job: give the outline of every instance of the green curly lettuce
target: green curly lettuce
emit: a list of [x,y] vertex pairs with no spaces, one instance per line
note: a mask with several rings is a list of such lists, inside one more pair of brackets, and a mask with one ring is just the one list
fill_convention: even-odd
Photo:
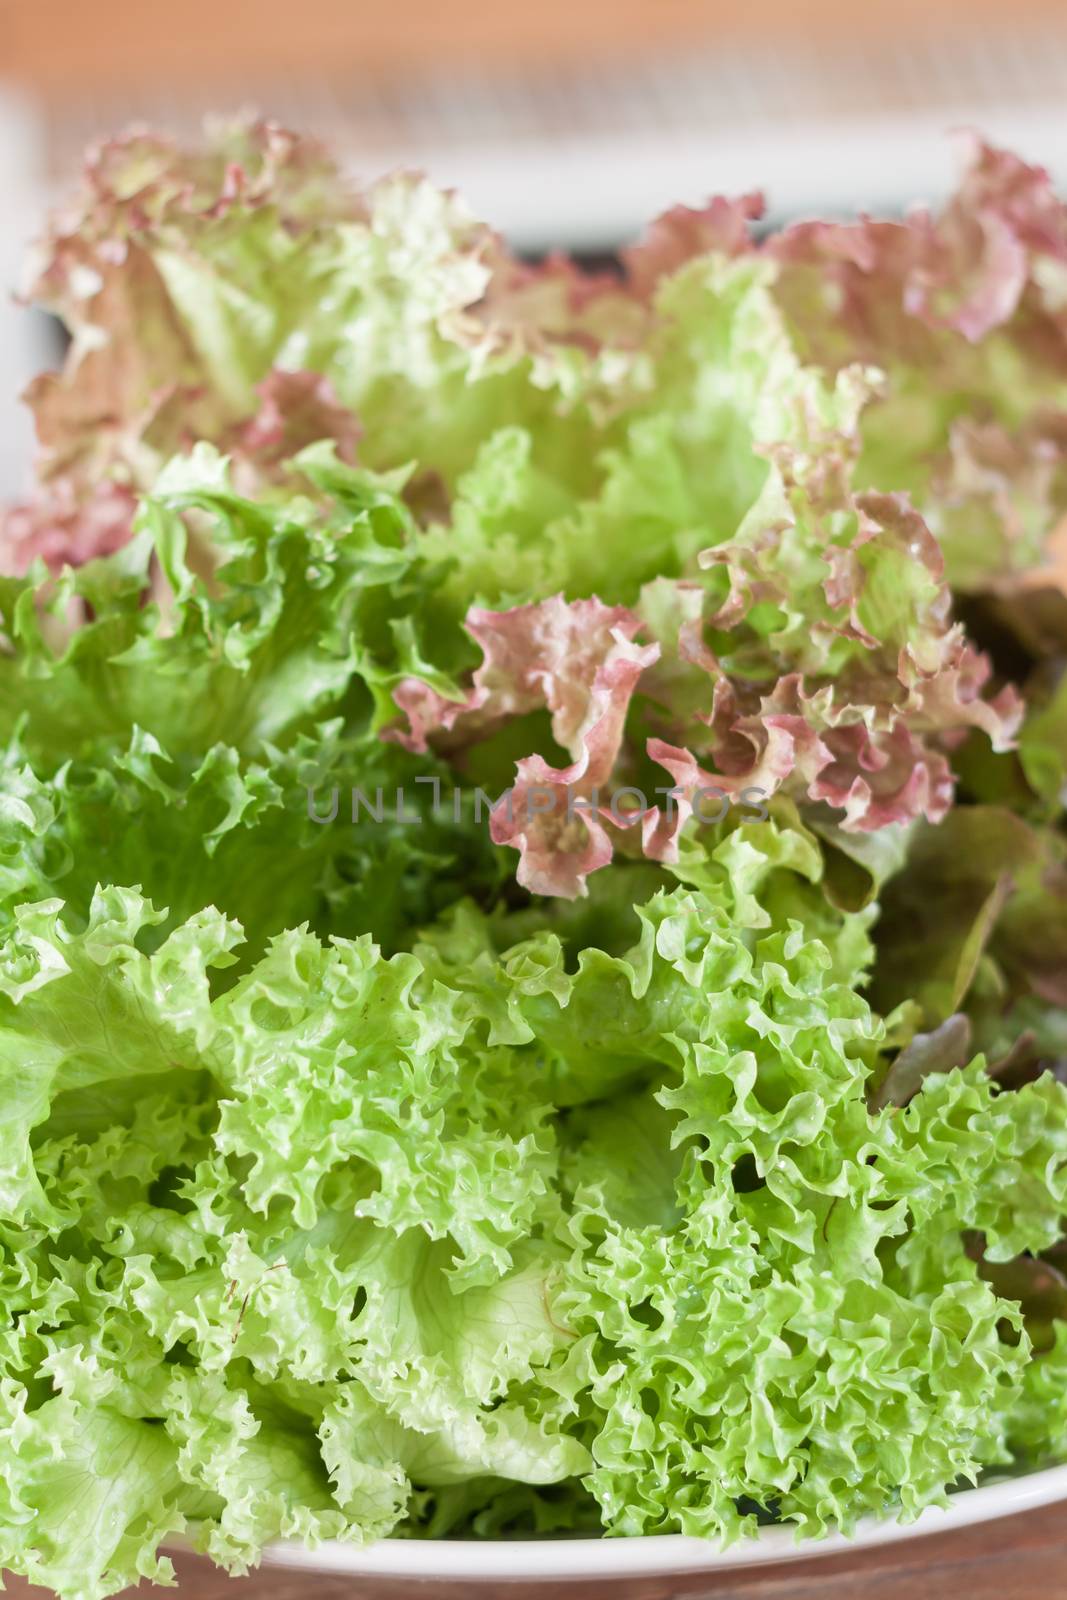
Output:
[[943,218],[802,228],[753,245],[754,197],[666,214],[612,275],[593,278],[561,259],[526,268],[452,196],[405,175],[356,193],[324,151],[267,123],[217,129],[197,154],[136,134],[95,153],[85,194],[45,240],[36,292],[72,329],[65,368],[34,386],[41,483],[3,522],[0,585],[0,1566],[78,1600],[173,1577],[165,1548],[180,1536],[236,1574],[277,1541],[683,1532],[728,1542],[776,1519],[813,1538],[870,1514],[910,1519],[983,1473],[1067,1456],[1067,1029],[1062,605],[1042,551],[1060,502],[1062,213],[1040,174],[987,151]]
[[[133,889],[102,889],[74,928],[57,900],[21,908],[0,952],[5,1297],[13,1319],[0,1347],[5,1439],[0,1554],[5,1563],[74,1597],[103,1594],[158,1567],[158,1542],[185,1530],[216,1559],[240,1571],[271,1537],[366,1539],[442,1517],[458,1484],[488,1504],[503,1482],[570,1486],[576,1518],[590,1494],[608,1530],[738,1534],[759,1505],[815,1532],[869,1510],[915,1513],[958,1477],[1007,1459],[1008,1418],[1025,1410],[1029,1341],[1014,1307],[978,1276],[964,1234],[981,1229],[993,1260],[1052,1244],[1067,1206],[1067,1092],[1052,1080],[1000,1094],[980,1065],[930,1082],[905,1110],[868,1111],[864,1088],[885,1050],[886,1027],[834,968],[834,944],[855,938],[845,912],[822,944],[768,904],[800,909],[811,886],[803,842],[768,821],[729,834],[703,869],[705,888],[660,889],[636,915],[637,938],[616,956],[588,945],[572,966],[560,934],[547,928],[511,943],[510,911],[488,916],[469,903],[409,952],[385,959],[370,942],[284,932],[234,984],[214,984],[238,952],[239,929],[210,911],[155,939],[161,915]],[[93,1484],[84,1533],[79,1473]]]

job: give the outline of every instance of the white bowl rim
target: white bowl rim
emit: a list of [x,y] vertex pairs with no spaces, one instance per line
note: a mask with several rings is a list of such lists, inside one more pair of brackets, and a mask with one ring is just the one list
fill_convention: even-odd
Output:
[[426,1581],[532,1581],[613,1579],[726,1570],[785,1561],[808,1560],[944,1532],[1034,1509],[1067,1499],[1067,1464],[978,1485],[953,1494],[947,1507],[929,1507],[910,1523],[870,1516],[862,1519],[851,1537],[835,1532],[820,1539],[799,1539],[789,1526],[765,1526],[753,1537],[725,1547],[715,1541],[680,1535],[655,1535],[631,1538],[588,1538],[525,1540],[430,1540],[388,1539],[365,1545],[330,1540],[313,1549],[294,1541],[273,1542],[264,1552],[264,1563],[306,1571]]

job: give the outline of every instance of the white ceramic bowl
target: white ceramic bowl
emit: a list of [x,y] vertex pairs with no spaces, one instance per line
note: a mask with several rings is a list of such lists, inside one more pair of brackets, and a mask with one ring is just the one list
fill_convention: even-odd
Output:
[[[312,1551],[296,1543],[275,1543],[265,1554],[266,1563],[310,1572],[341,1574],[374,1580],[374,1594],[410,1595],[415,1584],[421,1600],[432,1600],[436,1588],[455,1594],[458,1586],[604,1581],[624,1585],[635,1579],[676,1577],[680,1583],[695,1576],[792,1560],[816,1561],[825,1556],[912,1539],[1037,1508],[1067,1498],[1067,1464],[981,1485],[955,1493],[947,1509],[930,1508],[911,1524],[866,1517],[850,1539],[834,1533],[820,1540],[798,1541],[789,1527],[766,1527],[753,1538],[724,1549],[713,1542],[685,1536],[653,1536],[629,1539],[459,1540],[388,1540],[362,1547],[331,1541]],[[671,1584],[655,1590],[664,1597],[676,1591]]]

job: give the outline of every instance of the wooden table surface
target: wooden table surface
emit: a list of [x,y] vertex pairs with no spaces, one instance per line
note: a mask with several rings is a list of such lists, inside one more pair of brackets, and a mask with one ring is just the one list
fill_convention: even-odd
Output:
[[119,89],[132,72],[173,90],[179,83],[232,79],[235,62],[247,76],[271,71],[412,69],[459,62],[545,64],[638,57],[650,50],[687,49],[714,41],[821,37],[916,38],[965,18],[969,41],[1000,21],[1062,21],[1062,0],[979,0],[889,0],[803,0],[746,0],[629,0],[539,0],[535,6],[519,0],[399,0],[301,0],[298,26],[287,0],[186,0],[176,8],[135,0],[0,0],[0,62],[4,78],[53,97],[83,91],[87,83]]
[[[637,1583],[549,1584],[520,1590],[523,1598],[535,1594],[540,1600],[728,1600],[950,1600],[1067,1600],[1067,1503],[940,1536],[926,1537],[881,1550],[831,1557],[822,1562],[782,1564],[759,1573],[726,1573],[716,1578],[688,1578],[672,1583],[651,1578]],[[157,1592],[162,1600],[166,1592],[180,1600],[409,1600],[418,1600],[422,1586],[338,1578],[317,1578],[301,1573],[265,1570],[235,1581],[198,1559],[178,1557],[179,1589]],[[491,1585],[473,1592],[467,1583],[434,1588],[434,1600],[515,1600],[520,1591],[510,1585]],[[8,1578],[6,1594],[13,1600],[42,1600],[46,1592]],[[151,1592],[142,1586],[139,1595],[147,1600]]]

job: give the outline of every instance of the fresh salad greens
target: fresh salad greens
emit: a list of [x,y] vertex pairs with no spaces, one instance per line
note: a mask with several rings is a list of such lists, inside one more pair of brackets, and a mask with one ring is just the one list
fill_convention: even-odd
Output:
[[985,1470],[1067,1456],[1067,212],[1040,171],[983,148],[947,210],[894,222],[803,224],[755,242],[756,198],[670,212],[602,278],[561,260],[525,267],[452,196],[405,175],[357,193],[320,148],[264,123],[216,129],[194,154],[138,134],[96,152],[81,197],[41,244],[34,291],[71,329],[67,365],[35,384],[40,486],[2,520],[0,708],[0,1564],[77,1600],[171,1573],[160,1547],[179,1533],[238,1573],[272,1540],[679,1532],[731,1539],[780,1518],[810,1537],[868,1514],[910,1517]]

